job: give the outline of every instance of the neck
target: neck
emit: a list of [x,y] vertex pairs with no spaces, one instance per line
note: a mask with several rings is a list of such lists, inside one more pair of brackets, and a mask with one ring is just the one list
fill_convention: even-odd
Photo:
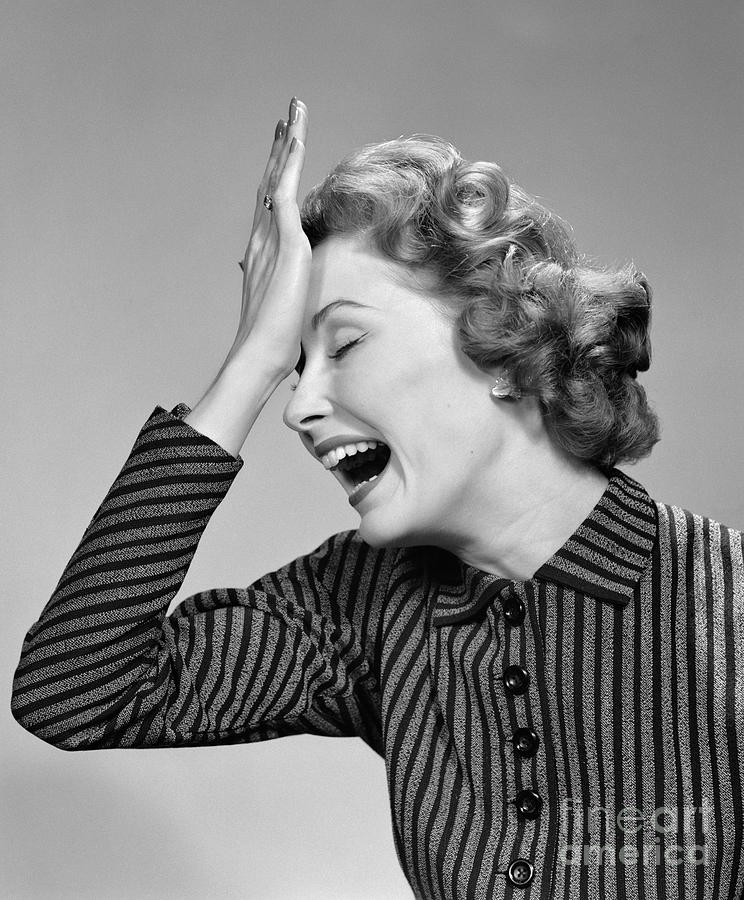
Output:
[[469,565],[511,580],[528,580],[557,551],[561,548],[592,511],[607,487],[608,479],[597,469],[562,452],[546,437],[541,442],[504,449],[490,476],[481,480],[463,506],[465,526],[463,530],[449,535],[445,547]]

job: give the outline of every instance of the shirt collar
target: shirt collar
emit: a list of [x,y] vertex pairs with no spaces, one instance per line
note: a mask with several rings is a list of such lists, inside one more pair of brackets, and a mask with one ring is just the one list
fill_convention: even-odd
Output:
[[[608,486],[594,509],[563,546],[534,573],[532,581],[545,581],[559,584],[621,608],[627,605],[648,563],[657,535],[656,505],[641,484],[617,469],[611,469]],[[428,555],[429,575],[435,590],[435,604],[431,619],[435,625],[453,624],[473,617],[504,587],[513,582],[472,567],[446,551],[433,551]]]

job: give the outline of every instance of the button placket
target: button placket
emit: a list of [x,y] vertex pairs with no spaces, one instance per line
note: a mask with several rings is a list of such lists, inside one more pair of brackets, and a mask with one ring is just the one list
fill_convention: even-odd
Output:
[[[505,695],[511,698],[511,703],[517,703],[529,689],[530,673],[525,667],[519,664],[511,664],[504,669],[502,679]],[[526,726],[515,728],[511,739],[515,755],[515,763],[519,760],[527,760],[536,754],[540,745],[540,737],[533,728]],[[531,788],[521,788],[513,800],[517,816],[524,821],[537,819],[542,809],[543,801],[539,793]],[[523,599],[511,590],[502,598],[502,613],[507,627],[515,629],[523,625],[526,617],[526,606]],[[520,857],[511,862],[507,871],[507,878],[515,887],[524,887],[532,881],[535,872],[534,865],[528,860]]]

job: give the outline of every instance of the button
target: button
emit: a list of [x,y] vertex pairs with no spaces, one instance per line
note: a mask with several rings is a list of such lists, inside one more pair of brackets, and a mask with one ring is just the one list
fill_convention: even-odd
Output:
[[539,736],[533,729],[527,728],[520,728],[515,731],[512,739],[514,744],[515,750],[520,756],[528,757],[535,754],[539,745]]
[[526,691],[529,683],[529,673],[524,667],[517,665],[511,665],[504,670],[503,679],[505,687],[508,691],[514,694],[521,694]]
[[518,793],[516,799],[516,805],[518,814],[525,818],[531,819],[537,817],[540,813],[543,803],[542,799],[538,793],[530,789],[525,789]]
[[506,620],[510,625],[515,626],[520,624],[524,621],[525,615],[525,607],[523,601],[518,597],[512,595],[505,599],[503,605],[503,613]]
[[512,884],[516,886],[525,886],[531,881],[534,875],[534,867],[530,861],[520,858],[513,861],[510,865],[507,871],[507,875]]

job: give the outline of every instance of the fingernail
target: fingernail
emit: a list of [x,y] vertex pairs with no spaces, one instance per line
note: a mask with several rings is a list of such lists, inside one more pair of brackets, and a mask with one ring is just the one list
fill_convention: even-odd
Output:
[[283,137],[285,131],[286,123],[284,120],[280,119],[276,125],[274,139],[277,140]]
[[293,137],[292,141],[290,145],[290,153],[294,151],[298,143],[297,137]]
[[297,98],[293,97],[290,104],[289,115],[289,124],[293,125],[296,123],[298,116]]

